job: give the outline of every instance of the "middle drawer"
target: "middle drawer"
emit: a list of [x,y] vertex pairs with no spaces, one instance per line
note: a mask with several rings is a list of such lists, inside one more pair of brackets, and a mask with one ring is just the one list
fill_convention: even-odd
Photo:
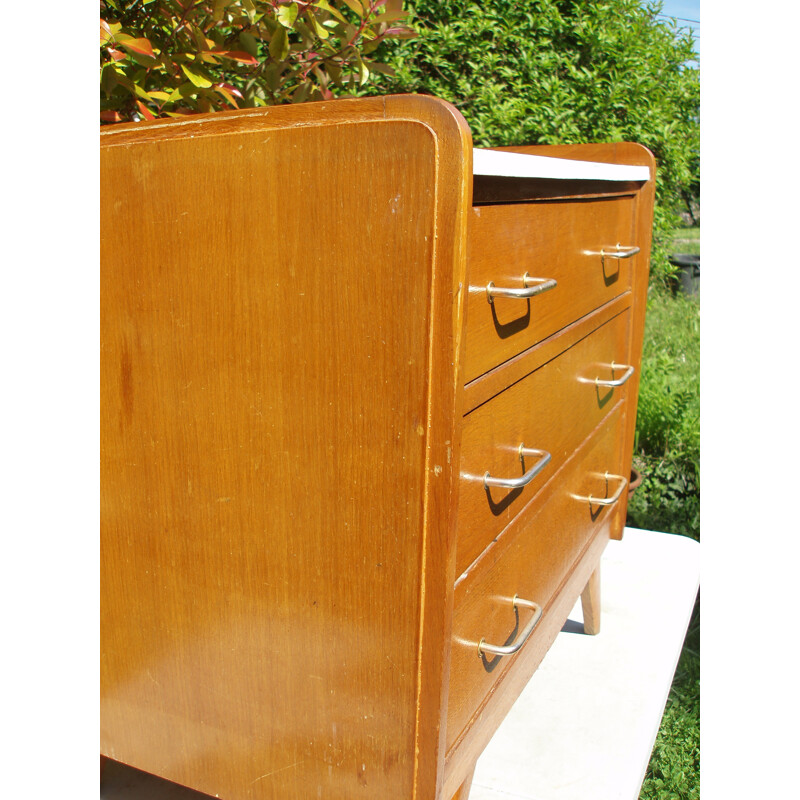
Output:
[[[462,440],[460,478],[461,482],[457,520],[456,577],[460,576],[507,525],[531,500],[624,394],[626,382],[634,370],[627,365],[630,310],[626,309],[557,356],[465,416]],[[516,487],[494,485],[498,480],[517,483]]]

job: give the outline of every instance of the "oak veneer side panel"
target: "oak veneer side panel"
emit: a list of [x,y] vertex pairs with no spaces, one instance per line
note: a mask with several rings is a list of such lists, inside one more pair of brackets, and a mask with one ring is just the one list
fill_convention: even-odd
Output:
[[[103,535],[101,539],[102,747],[104,754],[206,792],[232,798],[408,797],[421,779],[415,752],[419,744],[420,616],[435,616],[423,588],[424,553],[447,534],[452,468],[427,486],[444,421],[429,409],[432,378],[452,384],[454,361],[449,352],[445,381],[431,363],[431,282],[451,284],[454,257],[437,273],[434,241],[443,216],[435,209],[438,145],[429,125],[414,120],[382,122],[374,100],[364,113],[336,113],[330,125],[313,114],[315,124],[299,125],[293,108],[283,129],[278,114],[232,119],[206,132],[170,137],[162,125],[107,136],[102,156],[101,474]],[[424,514],[443,513],[442,531],[426,532]],[[452,296],[448,317],[436,325],[453,341]]]
[[222,135],[232,133],[264,131],[305,126],[345,124],[367,121],[379,121],[385,118],[385,98],[375,97],[275,106],[266,108],[240,109],[213,113],[188,115],[180,119],[160,119],[102,127],[100,132],[101,146],[105,147],[135,143],[153,142],[206,135]]
[[417,735],[417,766],[414,797],[423,800],[449,797],[442,794],[446,743],[446,715],[448,698],[455,562],[456,512],[458,500],[461,431],[464,397],[462,389],[467,303],[467,227],[472,197],[472,138],[464,118],[454,107],[435,98],[420,96],[386,97],[386,115],[412,116],[425,121],[436,132],[438,152],[436,191],[437,220],[431,320],[429,417],[428,422],[428,485],[422,572],[425,586],[421,617]]

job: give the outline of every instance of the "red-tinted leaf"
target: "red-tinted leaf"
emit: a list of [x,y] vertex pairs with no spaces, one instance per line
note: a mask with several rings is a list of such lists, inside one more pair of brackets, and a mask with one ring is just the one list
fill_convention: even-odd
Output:
[[417,33],[413,30],[407,27],[391,27],[384,30],[384,35],[400,39],[408,39],[417,37]]
[[100,111],[100,120],[106,122],[121,122],[122,118],[118,111]]
[[113,38],[112,32],[107,22],[101,18],[100,21],[100,41],[101,45],[106,43]]
[[136,100],[137,106],[144,117],[149,120],[155,119],[154,115],[153,115],[141,101]]
[[119,61],[127,58],[126,54],[120,51],[110,47],[107,48],[107,53],[111,56],[114,61]]
[[241,51],[221,51],[213,53],[242,63],[255,65],[259,63],[257,59],[248,53]]
[[228,83],[222,83],[218,84],[224,88],[233,95],[234,95],[240,99],[244,99],[243,95],[239,89],[232,85]]
[[236,101],[233,96],[222,84],[214,85],[214,88],[218,94],[219,94],[231,105],[235,108],[239,107]]
[[122,47],[123,47],[137,53],[155,58],[152,46],[147,38],[139,38],[137,39],[131,39],[120,43]]

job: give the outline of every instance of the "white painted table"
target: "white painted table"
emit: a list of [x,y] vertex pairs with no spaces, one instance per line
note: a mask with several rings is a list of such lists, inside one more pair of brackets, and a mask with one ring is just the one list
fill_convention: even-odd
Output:
[[[602,618],[599,636],[583,635],[581,606],[577,603],[565,627],[477,763],[469,800],[633,800],[638,796],[699,586],[699,544],[688,538],[627,528],[622,542],[610,541],[601,563]],[[112,762],[108,763],[100,796],[106,800],[200,800],[207,796]]]
[[533,155],[479,148],[473,148],[473,175],[564,180],[647,181],[650,177],[650,171],[647,166],[621,165]]

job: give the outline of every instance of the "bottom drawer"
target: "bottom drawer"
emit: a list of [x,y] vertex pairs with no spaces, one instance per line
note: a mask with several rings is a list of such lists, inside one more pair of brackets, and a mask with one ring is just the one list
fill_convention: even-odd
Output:
[[[457,741],[473,717],[489,699],[493,687],[504,674],[535,648],[536,628],[525,638],[536,613],[527,603],[537,604],[546,617],[549,603],[571,571],[595,531],[609,519],[627,483],[622,477],[611,475],[619,469],[623,415],[621,402],[600,428],[589,436],[541,495],[542,503],[536,502],[503,533],[498,541],[455,588],[450,684],[447,720],[447,751]],[[478,649],[481,642],[497,646],[511,647],[522,646],[512,655],[495,655]],[[522,601],[514,605],[515,596]]]

